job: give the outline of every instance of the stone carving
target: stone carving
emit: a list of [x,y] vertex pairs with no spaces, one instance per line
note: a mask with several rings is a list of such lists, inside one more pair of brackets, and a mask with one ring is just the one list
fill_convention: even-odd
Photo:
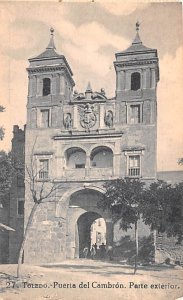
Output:
[[72,118],[70,113],[67,113],[64,119],[64,125],[65,129],[71,129],[72,127]]
[[96,117],[96,113],[94,109],[94,105],[92,105],[88,103],[85,105],[80,105],[79,108],[80,119],[80,123],[82,127],[88,129],[93,127],[96,123],[97,118]]
[[107,111],[104,118],[105,125],[110,128],[111,127],[113,126],[113,112],[111,111]]

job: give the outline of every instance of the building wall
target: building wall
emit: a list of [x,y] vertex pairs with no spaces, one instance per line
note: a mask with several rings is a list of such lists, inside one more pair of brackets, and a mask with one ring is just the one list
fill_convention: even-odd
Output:
[[[9,232],[5,230],[0,230],[0,262],[1,264],[8,263],[9,259]],[[5,225],[9,225],[9,200],[8,198],[2,208],[0,208],[0,217],[1,223],[3,223]]]
[[[35,187],[38,196],[42,188],[44,196],[49,192],[53,184],[58,186],[49,199],[45,198],[45,203],[38,205],[28,237],[24,254],[24,260],[28,263],[39,263],[59,261],[65,258],[79,257],[85,242],[81,235],[88,235],[92,222],[99,217],[103,217],[106,224],[106,242],[108,247],[113,244],[113,236],[115,232],[115,242],[120,236],[120,231],[117,225],[113,226],[112,220],[109,212],[103,212],[97,207],[97,202],[104,192],[103,185],[105,181],[122,177],[141,178],[148,184],[156,179],[156,90],[158,79],[158,59],[156,50],[147,48],[137,39],[141,51],[136,51],[136,46],[127,51],[116,54],[114,65],[116,73],[116,86],[115,97],[111,99],[107,98],[104,90],[95,93],[89,84],[85,92],[73,92],[74,84],[72,71],[64,56],[55,52],[54,44],[50,41],[50,46],[40,55],[29,60],[30,64],[28,68],[29,81],[27,105],[27,118],[25,138],[25,161],[26,167],[25,182],[25,210],[24,219],[17,216],[17,198],[24,197],[24,187],[18,187],[14,180],[11,192],[10,217],[10,225],[16,227],[16,234],[11,233],[9,245],[10,249],[10,262],[16,261],[23,233],[23,228],[27,224],[34,202],[28,181],[31,171],[36,176]],[[13,151],[17,154],[23,152],[24,134],[19,128],[14,127]],[[132,76],[133,72],[138,72],[140,77],[140,84],[138,90],[132,90]],[[72,155],[72,160],[67,161],[67,154],[80,147],[85,155],[84,161],[81,155],[76,156]],[[48,95],[44,96],[45,82],[46,77],[51,82]],[[140,230],[147,236],[148,229],[141,224]],[[93,153],[97,153],[93,161],[97,164],[92,164]],[[133,239],[133,232],[128,233]],[[74,167],[82,163],[81,167]],[[87,218],[86,226],[83,225]],[[41,166],[47,169],[41,170]]]
[[24,174],[24,164],[25,154],[24,150],[25,146],[25,131],[21,129],[17,126],[14,126],[13,132],[12,147],[12,153],[17,163],[17,169],[14,174],[10,191],[10,199],[9,222],[9,226],[16,230],[13,232],[9,232],[9,263],[16,263],[18,260],[19,251],[21,243],[23,238],[24,226],[24,214],[18,215],[18,201],[20,200],[25,201],[25,197]]

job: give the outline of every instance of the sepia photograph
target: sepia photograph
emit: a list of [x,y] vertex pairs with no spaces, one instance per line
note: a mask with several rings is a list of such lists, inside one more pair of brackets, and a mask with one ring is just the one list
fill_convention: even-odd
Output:
[[178,2],[84,1],[36,1],[0,1],[0,62],[0,278],[0,300],[39,300],[43,299],[62,300],[97,300],[102,298],[106,300],[183,300],[183,48],[182,3]]

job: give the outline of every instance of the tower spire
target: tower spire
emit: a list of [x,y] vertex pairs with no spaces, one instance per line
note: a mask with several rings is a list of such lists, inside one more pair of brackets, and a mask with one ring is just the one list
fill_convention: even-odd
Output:
[[139,35],[139,32],[140,24],[138,20],[136,23],[136,34],[135,38],[132,43],[133,44],[142,44],[142,42]]
[[56,49],[54,41],[54,29],[52,28],[50,28],[50,32],[51,38],[50,36],[50,41],[46,49]]
[[89,80],[86,90],[86,92],[92,92],[91,84]]

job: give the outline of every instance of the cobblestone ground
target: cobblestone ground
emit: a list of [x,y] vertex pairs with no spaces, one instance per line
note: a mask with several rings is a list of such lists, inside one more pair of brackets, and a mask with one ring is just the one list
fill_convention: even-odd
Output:
[[85,300],[90,299],[99,300],[124,300],[155,300],[159,299],[174,300],[179,298],[183,300],[183,268],[179,266],[175,267],[171,266],[140,266],[135,276],[133,273],[133,267],[112,263],[88,260],[75,260],[71,261],[66,261],[59,264],[50,264],[43,266],[22,265],[22,278],[16,281],[16,265],[0,265],[0,300],[10,300],[14,299],[21,300],[37,300],[41,299],[66,300]]

